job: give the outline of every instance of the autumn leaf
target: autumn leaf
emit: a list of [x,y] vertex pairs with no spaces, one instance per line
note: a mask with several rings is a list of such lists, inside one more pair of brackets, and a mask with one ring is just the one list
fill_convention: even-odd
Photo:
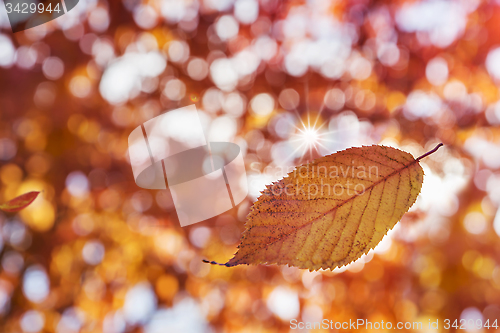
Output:
[[32,191],[21,195],[5,203],[0,205],[0,210],[2,210],[8,212],[16,212],[21,210],[25,208],[33,202],[37,197],[40,192],[36,191]]
[[388,231],[395,225],[414,203],[421,189],[424,173],[418,161],[436,151],[443,144],[439,144],[435,149],[415,159],[408,153],[394,148],[376,145],[352,148],[319,158],[310,163],[300,166],[279,181],[267,186],[253,206],[247,217],[246,228],[236,254],[224,266],[230,267],[242,264],[285,264],[311,270],[324,269],[333,269],[350,263],[359,258],[377,245]]

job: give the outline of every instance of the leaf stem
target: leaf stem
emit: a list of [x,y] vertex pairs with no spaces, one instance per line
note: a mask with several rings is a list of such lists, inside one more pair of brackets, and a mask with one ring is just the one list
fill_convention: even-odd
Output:
[[437,151],[440,147],[444,145],[443,143],[439,143],[434,149],[422,155],[415,160],[418,161],[419,161],[424,158]]
[[222,264],[214,261],[210,261],[205,259],[202,259],[202,262],[207,263],[214,265],[219,265],[221,266],[232,267],[230,266],[226,263],[227,264]]

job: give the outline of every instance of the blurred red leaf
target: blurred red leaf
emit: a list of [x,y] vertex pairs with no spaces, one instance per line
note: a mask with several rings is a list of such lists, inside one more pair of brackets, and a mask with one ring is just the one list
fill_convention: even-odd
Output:
[[38,191],[32,191],[19,196],[5,203],[0,205],[0,210],[2,210],[8,212],[16,212],[20,210],[25,208],[35,200],[40,192]]

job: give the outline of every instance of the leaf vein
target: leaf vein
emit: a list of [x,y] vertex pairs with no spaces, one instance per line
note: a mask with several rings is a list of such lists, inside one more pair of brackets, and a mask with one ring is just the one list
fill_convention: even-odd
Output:
[[360,155],[351,153],[345,153],[341,156],[347,156],[345,155],[353,156],[357,156],[362,157],[362,158],[370,161],[381,165],[391,169],[394,170],[396,170],[397,169],[393,167],[377,161],[369,158],[365,156]]

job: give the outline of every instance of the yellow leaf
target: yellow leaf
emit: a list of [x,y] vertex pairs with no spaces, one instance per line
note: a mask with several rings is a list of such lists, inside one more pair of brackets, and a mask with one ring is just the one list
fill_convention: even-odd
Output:
[[252,208],[247,217],[246,228],[236,254],[224,266],[230,267],[242,264],[285,264],[311,270],[324,269],[333,269],[350,263],[359,258],[377,245],[388,231],[395,225],[414,203],[421,189],[424,173],[418,161],[436,151],[443,144],[439,144],[435,149],[415,159],[408,153],[394,148],[376,145],[352,148],[319,158],[310,163],[298,167],[284,178],[267,187]]

